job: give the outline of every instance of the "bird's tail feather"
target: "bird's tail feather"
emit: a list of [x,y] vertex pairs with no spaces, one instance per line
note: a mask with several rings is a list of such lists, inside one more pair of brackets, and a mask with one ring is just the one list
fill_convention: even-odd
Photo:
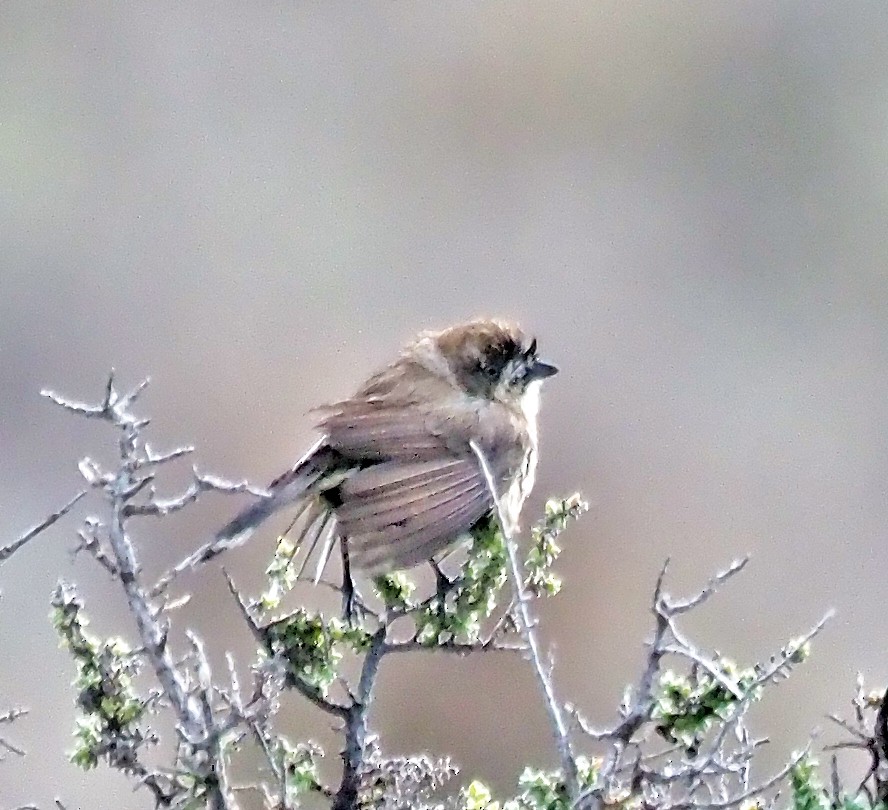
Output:
[[[262,522],[281,509],[302,502],[300,513],[311,507],[311,500],[306,500],[306,496],[317,494],[335,485],[345,473],[341,470],[342,458],[321,438],[291,469],[271,483],[268,496],[260,499],[248,506],[217,532],[214,538],[197,549],[164,575],[155,586],[152,592],[155,596],[163,592],[173,579],[185,571],[205,564],[226,550],[245,543]],[[325,520],[318,535],[329,534],[330,525]],[[324,562],[329,554],[329,549],[325,541]]]
[[325,445],[323,437],[288,471],[273,481],[269,487],[270,497],[260,499],[246,508],[216,533],[213,543],[223,549],[237,546],[246,541],[257,527],[275,512],[297,502],[325,476],[334,470],[338,459],[336,452]]
[[259,526],[277,511],[299,502],[320,481],[335,470],[340,460],[337,454],[325,444],[325,440],[321,437],[291,469],[273,481],[269,487],[269,496],[258,500],[248,506],[216,533],[215,537],[177,565],[174,571],[178,572],[206,563],[222,552],[245,543]]
[[216,547],[215,553],[200,562],[203,562],[225,549],[238,546],[247,541],[259,525],[285,504],[273,491],[271,496],[260,500],[252,504],[243,510],[233,519],[221,529],[217,533],[211,545]]
[[[320,581],[329,558],[332,547],[337,537],[335,516],[328,508],[316,501],[306,509],[307,516],[305,527],[300,536],[300,544],[305,548],[302,562],[296,573],[296,579],[301,579],[311,560],[315,559],[315,569],[313,580],[316,585]],[[315,557],[315,552],[319,545],[321,546],[319,555]]]

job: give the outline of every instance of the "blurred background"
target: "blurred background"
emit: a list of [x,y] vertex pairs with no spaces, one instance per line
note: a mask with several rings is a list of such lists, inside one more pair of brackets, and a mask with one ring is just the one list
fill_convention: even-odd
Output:
[[[600,723],[608,720],[643,658],[651,588],[665,557],[674,560],[668,588],[683,593],[742,553],[754,556],[748,571],[689,623],[700,642],[748,663],[766,657],[833,607],[839,610],[806,666],[761,706],[754,732],[771,735],[774,767],[851,697],[858,669],[877,687],[888,673],[886,591],[888,364],[888,8],[882,4],[727,2],[266,3],[48,4],[10,0],[0,6],[0,541],[12,540],[79,489],[78,458],[113,458],[114,438],[107,429],[64,414],[37,396],[42,386],[96,401],[112,365],[126,384],[153,376],[141,408],[152,416],[155,447],[194,442],[200,469],[261,484],[289,465],[312,439],[310,407],[345,394],[416,332],[480,313],[519,319],[563,371],[545,390],[540,476],[528,520],[549,494],[586,493],[593,510],[565,538],[566,591],[544,608],[544,633],[556,652],[558,692]],[[150,798],[104,767],[85,775],[66,762],[73,722],[73,665],[48,623],[49,594],[60,576],[78,582],[97,633],[133,633],[117,588],[90,559],[69,556],[79,519],[103,506],[93,501],[0,568],[0,705],[32,708],[7,734],[29,754],[0,763],[0,807],[61,798],[68,807],[148,807]],[[384,667],[374,722],[388,751],[452,753],[463,779],[483,778],[505,793],[525,763],[546,766],[556,761],[536,685],[525,661],[496,655],[468,660],[420,655]],[[217,662],[232,648],[245,671],[251,647],[217,568],[182,583],[201,597],[175,618],[207,636]],[[190,514],[138,527],[147,570],[158,573],[241,507],[242,499],[210,495]],[[256,587],[274,540],[268,535],[229,557],[226,564],[246,589]],[[326,720],[293,700],[285,718],[289,736],[335,745]],[[159,485],[169,495],[188,477],[185,468]]]

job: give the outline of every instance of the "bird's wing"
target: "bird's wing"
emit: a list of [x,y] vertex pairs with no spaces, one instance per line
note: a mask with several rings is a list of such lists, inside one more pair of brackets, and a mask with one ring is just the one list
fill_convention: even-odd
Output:
[[492,498],[476,460],[443,456],[436,459],[411,462],[393,460],[379,463],[354,473],[338,489],[340,503],[335,509],[339,532],[348,539],[350,559],[356,567],[368,570],[408,568],[430,558],[470,530],[492,508]]
[[317,427],[325,433],[327,444],[346,457],[360,462],[396,459],[412,460],[420,457],[425,458],[438,456],[449,449],[439,429],[428,415],[418,408],[409,406],[387,407],[374,406],[366,403],[349,402],[335,412],[325,417]]
[[337,487],[335,511],[339,533],[348,539],[350,559],[356,567],[371,571],[412,567],[435,554],[469,531],[494,505],[484,475],[468,441],[477,423],[478,413],[465,408],[431,411],[407,405],[388,406],[353,401],[344,403],[319,424],[329,446],[346,456],[366,463]]

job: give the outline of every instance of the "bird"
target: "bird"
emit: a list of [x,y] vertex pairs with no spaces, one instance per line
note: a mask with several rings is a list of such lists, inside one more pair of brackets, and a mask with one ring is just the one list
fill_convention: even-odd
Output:
[[417,335],[390,364],[368,377],[352,396],[317,408],[319,438],[296,464],[269,484],[267,496],[256,500],[222,528],[189,562],[206,562],[221,551],[244,543],[263,521],[284,508],[293,507],[300,522],[299,544],[307,549],[307,558],[321,542],[315,580],[321,577],[336,540],[342,544],[343,560],[352,568],[373,576],[416,567],[470,538],[472,530],[498,510],[508,532],[516,530],[521,509],[534,484],[538,453],[538,420],[541,382],[557,373],[558,367],[538,358],[536,338],[528,337],[515,322],[485,317]]

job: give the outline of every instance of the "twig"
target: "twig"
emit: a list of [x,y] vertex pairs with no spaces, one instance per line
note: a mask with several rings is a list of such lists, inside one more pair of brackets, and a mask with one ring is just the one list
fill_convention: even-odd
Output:
[[0,747],[18,756],[25,756],[26,753],[25,750],[17,746],[10,742],[4,737],[0,737]]
[[[164,457],[142,451],[141,432],[149,420],[136,417],[128,410],[148,384],[147,380],[123,396],[115,389],[113,371],[109,377],[102,403],[96,407],[73,401],[47,391],[43,394],[67,410],[86,417],[102,419],[119,430],[117,471],[107,474],[87,458],[80,464],[81,471],[92,486],[102,488],[110,503],[111,517],[106,531],[112,557],[113,571],[124,592],[130,612],[135,620],[142,651],[160,684],[165,699],[173,710],[181,743],[179,756],[204,787],[208,808],[223,810],[231,805],[221,739],[229,729],[226,718],[217,718],[212,710],[209,666],[195,636],[191,636],[195,654],[197,682],[193,687],[174,661],[167,644],[168,625],[163,608],[155,605],[141,583],[141,571],[135,547],[127,530],[127,522],[131,517],[151,513],[134,507],[133,500],[153,481],[153,472],[140,472],[145,466],[164,462],[185,452],[174,451]],[[216,488],[214,479],[203,479],[195,474],[202,487]],[[159,788],[156,778],[143,770],[143,782],[154,780],[157,796]]]
[[[318,688],[308,683],[296,674],[286,676],[286,684],[294,688],[313,705],[325,712],[346,721],[348,716],[349,706],[327,699]],[[223,571],[229,590],[236,602],[240,612],[249,629],[257,642],[265,648],[266,642],[262,627],[258,625],[248,607],[227,571]],[[268,654],[273,654],[270,649]]]
[[113,577],[117,577],[118,572],[115,564],[111,557],[103,547],[97,534],[102,525],[95,519],[90,517],[86,519],[84,526],[77,532],[81,543],[72,549],[72,557],[76,557],[80,552],[85,551],[92,555],[95,560]]
[[762,670],[749,688],[747,694],[751,694],[756,687],[763,685],[780,673],[791,661],[794,654],[822,631],[825,626],[835,615],[834,609],[829,609],[809,631],[797,639],[792,648],[785,651],[780,656],[775,656],[770,665]]
[[47,517],[40,523],[30,529],[18,539],[5,546],[0,547],[0,565],[4,562],[31,540],[51,526],[70,511],[88,492],[88,489],[80,492],[76,495],[58,510]]
[[[185,491],[176,498],[164,500],[153,500],[144,504],[131,505],[129,514],[163,517],[173,512],[179,511],[197,500],[202,493],[209,491],[231,494],[249,493],[258,497],[270,497],[270,493],[265,489],[257,488],[246,481],[232,482],[216,476],[202,475],[194,468],[194,480]],[[211,540],[198,548],[163,574],[148,593],[154,598],[160,596],[178,576],[188,570],[208,561],[226,549],[215,540]]]
[[385,643],[383,654],[396,653],[424,652],[431,653],[441,652],[464,656],[474,653],[487,652],[500,652],[525,653],[530,649],[526,644],[511,644],[503,642],[487,641],[476,643],[460,643],[451,639],[439,642],[431,646],[414,638],[402,641]]
[[475,442],[471,441],[470,446],[478,459],[494,506],[494,513],[505,543],[510,566],[513,591],[520,620],[520,632],[528,648],[530,658],[545,699],[545,703],[561,764],[569,799],[573,802],[579,791],[577,766],[572,751],[568,731],[563,719],[561,706],[555,694],[550,667],[544,664],[535,623],[528,606],[529,598],[525,588],[516,544],[507,527],[496,484],[484,453]]
[[649,718],[653,703],[653,692],[655,679],[664,653],[663,648],[664,640],[670,627],[669,615],[663,610],[663,584],[670,561],[667,557],[658,575],[652,599],[651,610],[655,617],[654,639],[648,644],[649,651],[645,668],[631,696],[627,693],[627,701],[631,697],[631,704],[627,703],[623,708],[623,718],[614,728],[603,730],[593,729],[575,709],[571,712],[580,729],[589,737],[596,740],[617,740],[624,749],[630,742],[635,733]]
[[739,573],[745,568],[749,561],[749,555],[733,561],[728,568],[712,577],[703,589],[695,595],[685,600],[669,601],[667,609],[671,616],[680,615],[701,605],[713,595],[720,586]]
[[367,741],[367,718],[372,698],[373,689],[381,660],[385,653],[387,626],[382,626],[373,635],[362,666],[357,693],[347,711],[344,730],[345,738],[345,747],[342,754],[343,764],[342,776],[331,810],[352,810],[357,807]]
[[28,709],[21,707],[15,707],[15,708],[8,710],[0,715],[0,724],[13,722],[20,717],[28,714]]
[[711,661],[689,646],[667,645],[663,647],[663,653],[686,658],[699,666],[703,669],[724,688],[737,698],[742,699],[744,694],[735,683],[728,679],[722,671]]
[[184,492],[174,498],[164,499],[153,498],[145,503],[127,505],[126,512],[127,517],[134,516],[148,516],[163,517],[183,509],[196,501],[202,493],[212,491],[228,494],[248,493],[260,497],[269,497],[267,490],[257,488],[246,481],[232,482],[217,476],[203,475],[193,468],[193,481]]
[[852,725],[847,721],[834,714],[830,714],[826,717],[851,734],[861,743],[867,745],[871,742],[871,738],[860,730]]
[[186,455],[193,453],[195,448],[192,446],[182,446],[163,453],[157,453],[146,441],[145,446],[145,451],[146,463],[157,465],[163,464],[180,458]]
[[724,801],[690,805],[685,803],[668,806],[669,810],[681,810],[681,808],[691,807],[695,810],[725,810],[739,805],[748,799],[753,798],[765,792],[785,779],[789,774],[810,752],[810,742],[803,750],[795,756],[781,769],[769,779],[749,789],[739,793]]

